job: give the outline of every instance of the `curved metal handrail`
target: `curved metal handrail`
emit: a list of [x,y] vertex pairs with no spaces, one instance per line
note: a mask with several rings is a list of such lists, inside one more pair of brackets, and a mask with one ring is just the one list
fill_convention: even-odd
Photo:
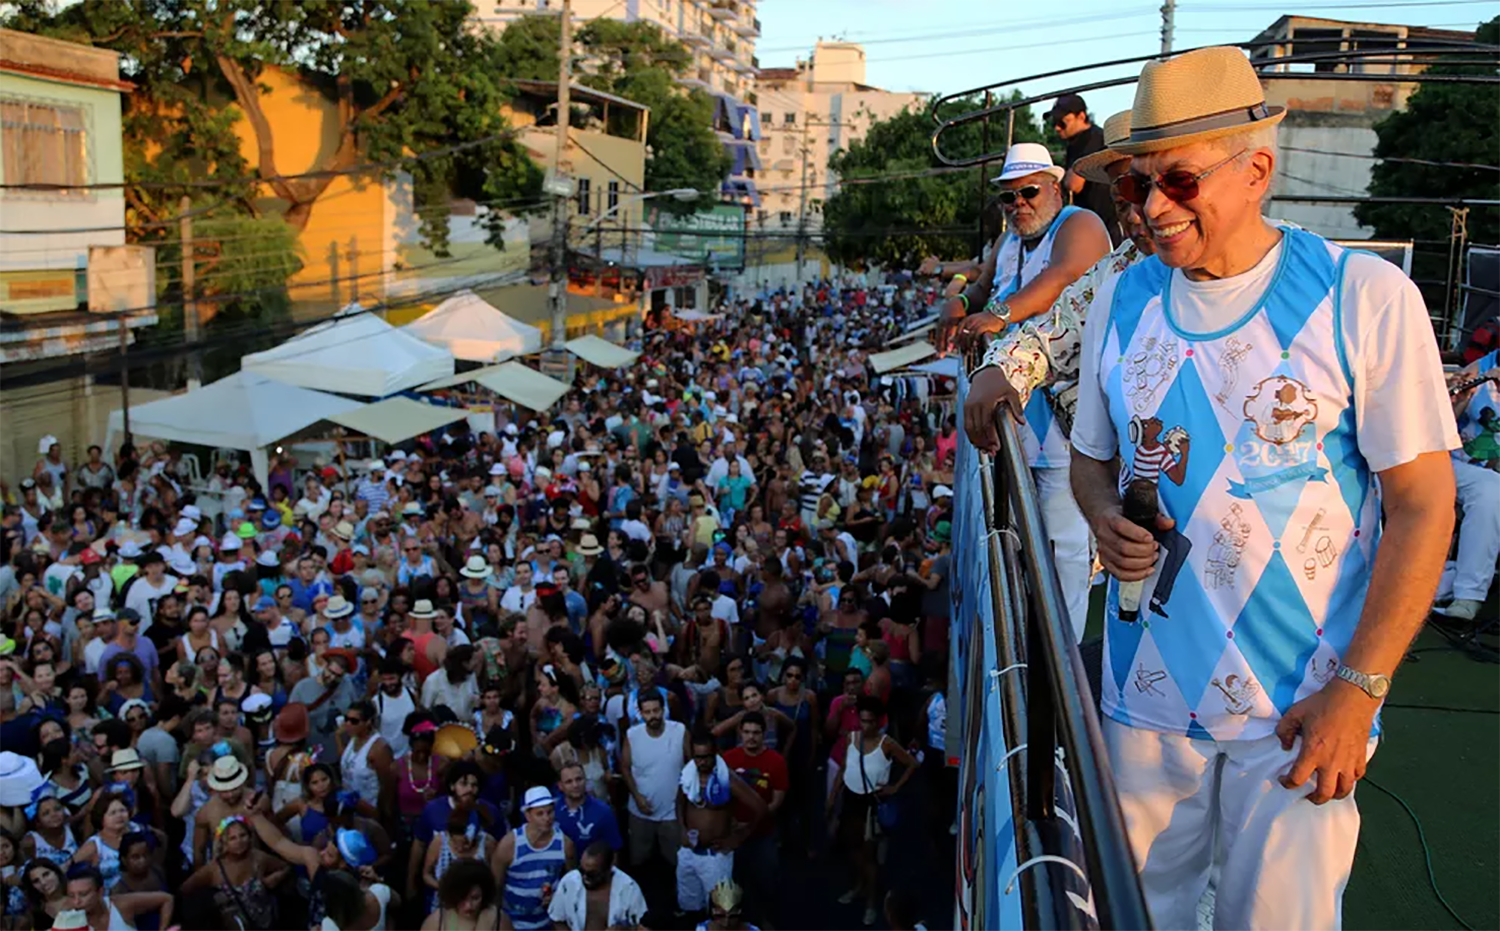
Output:
[[[1086,839],[1083,850],[1101,927],[1146,928],[1150,923],[1106,753],[1101,726],[1066,608],[1024,448],[1014,422],[1002,408],[996,415],[1001,451],[993,460],[997,487],[1008,502],[1011,523],[1018,533],[1028,598],[1026,657],[1028,664],[1028,737],[1032,759],[1045,760],[1050,754],[1038,735],[1037,712],[1050,713],[1058,743],[1066,754],[1078,826]],[[1028,808],[1034,810],[1040,799],[1028,796]],[[1043,767],[1050,774],[1054,767]]]
[[[1419,57],[1450,65],[1500,66],[1500,46],[1467,41],[1434,39],[1407,50],[1378,48],[1312,53],[1250,60],[1262,80],[1298,79],[1379,83],[1447,83],[1500,84],[1500,75],[1457,75],[1422,72],[1402,75],[1324,72],[1313,74],[1275,70],[1287,65],[1329,63],[1368,64],[1411,64]],[[946,167],[970,167],[1002,159],[1013,135],[1008,127],[1004,148],[967,157],[952,157],[941,150],[941,136],[954,127],[1005,114],[1009,119],[1019,108],[1053,99],[1065,93],[1078,93],[1137,83],[1139,75],[1108,78],[985,106],[944,119],[937,114],[944,103],[981,94],[992,95],[996,88],[1086,71],[1140,63],[1161,58],[1160,53],[1112,60],[1011,79],[935,98],[928,110],[936,124],[930,142],[935,158]],[[1251,49],[1287,44],[1288,39],[1232,44],[1234,48]],[[1443,57],[1476,53],[1493,57],[1467,59]]]

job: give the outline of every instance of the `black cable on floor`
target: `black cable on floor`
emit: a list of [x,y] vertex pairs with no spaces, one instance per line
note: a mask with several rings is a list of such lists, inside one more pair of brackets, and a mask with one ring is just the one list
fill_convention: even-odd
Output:
[[1394,799],[1407,813],[1415,825],[1423,854],[1430,885],[1439,902],[1454,919],[1467,931],[1475,931],[1474,927],[1461,917],[1445,898],[1438,886],[1432,861],[1431,852],[1421,822],[1409,804],[1393,791],[1366,777],[1362,782]]
[[1490,714],[1500,714],[1500,709],[1465,707],[1427,704],[1413,703],[1400,703],[1386,702],[1381,708],[1411,709],[1463,713]]

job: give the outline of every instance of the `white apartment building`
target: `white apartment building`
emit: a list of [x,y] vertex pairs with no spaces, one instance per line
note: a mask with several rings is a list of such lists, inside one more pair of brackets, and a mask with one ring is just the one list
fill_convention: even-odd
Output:
[[756,92],[761,119],[759,186],[762,204],[753,217],[753,226],[769,229],[796,229],[806,212],[805,229],[816,229],[821,221],[821,205],[837,190],[838,178],[827,168],[831,156],[863,138],[874,122],[888,118],[909,107],[924,107],[928,94],[888,91],[865,84],[866,51],[857,43],[819,41],[808,60],[798,60],[794,66],[760,69]]
[[[756,110],[755,75],[759,64],[754,52],[760,29],[755,0],[572,0],[571,9],[575,24],[594,18],[606,17],[627,22],[646,21],[659,25],[667,36],[684,44],[693,58],[679,80],[684,86],[707,92],[718,101],[714,127],[735,161],[722,189],[726,197],[757,207],[755,142],[759,140],[759,118]],[[557,12],[561,7],[559,0],[474,0],[476,19],[490,29],[502,29],[522,16]]]

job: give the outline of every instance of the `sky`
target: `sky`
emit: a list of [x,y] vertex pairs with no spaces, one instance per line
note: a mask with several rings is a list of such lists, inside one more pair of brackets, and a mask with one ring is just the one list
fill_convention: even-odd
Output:
[[[762,67],[792,66],[798,57],[806,58],[819,39],[858,42],[866,46],[868,83],[888,90],[949,93],[996,82],[1113,59],[1155,54],[1160,48],[1161,0],[1075,0],[1049,17],[1050,4],[1026,4],[1008,0],[758,0],[762,32],[755,49]],[[1337,19],[1469,29],[1496,12],[1496,0],[1331,0],[1327,4],[1275,3],[1266,0],[1180,0],[1175,17],[1175,48],[1249,40],[1286,12]],[[1028,97],[1072,86],[1137,73],[1139,65],[1096,70],[1015,85]],[[1131,105],[1133,85],[1083,94],[1097,121]]]

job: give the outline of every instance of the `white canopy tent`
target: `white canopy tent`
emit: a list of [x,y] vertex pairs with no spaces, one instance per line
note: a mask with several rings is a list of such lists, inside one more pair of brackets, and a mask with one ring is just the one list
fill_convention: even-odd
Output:
[[399,396],[389,398],[332,416],[328,419],[366,436],[392,444],[399,443],[414,436],[426,433],[467,417],[467,410],[456,407],[442,407]]
[[935,375],[953,378],[958,376],[960,372],[960,359],[956,356],[948,356],[933,361],[911,366],[909,371]]
[[[329,420],[364,406],[360,402],[311,389],[285,384],[251,372],[242,371],[196,390],[130,408],[130,425],[133,435],[170,441],[245,450],[250,453],[253,470],[264,488],[268,483],[268,461],[265,448],[283,440],[320,421]],[[107,448],[114,448],[113,435],[123,431],[123,412],[115,409],[109,417]]]
[[455,358],[478,362],[501,362],[516,356],[540,352],[544,346],[542,330],[511,318],[468,289],[449,297],[431,311],[404,327],[404,331],[449,351]]
[[290,385],[379,399],[454,373],[454,355],[396,327],[353,303],[329,320],[269,350],[242,357],[242,369]]
[[566,349],[587,362],[603,368],[620,368],[634,363],[641,353],[625,349],[600,337],[592,335],[586,335],[575,339],[569,340],[564,344]]

